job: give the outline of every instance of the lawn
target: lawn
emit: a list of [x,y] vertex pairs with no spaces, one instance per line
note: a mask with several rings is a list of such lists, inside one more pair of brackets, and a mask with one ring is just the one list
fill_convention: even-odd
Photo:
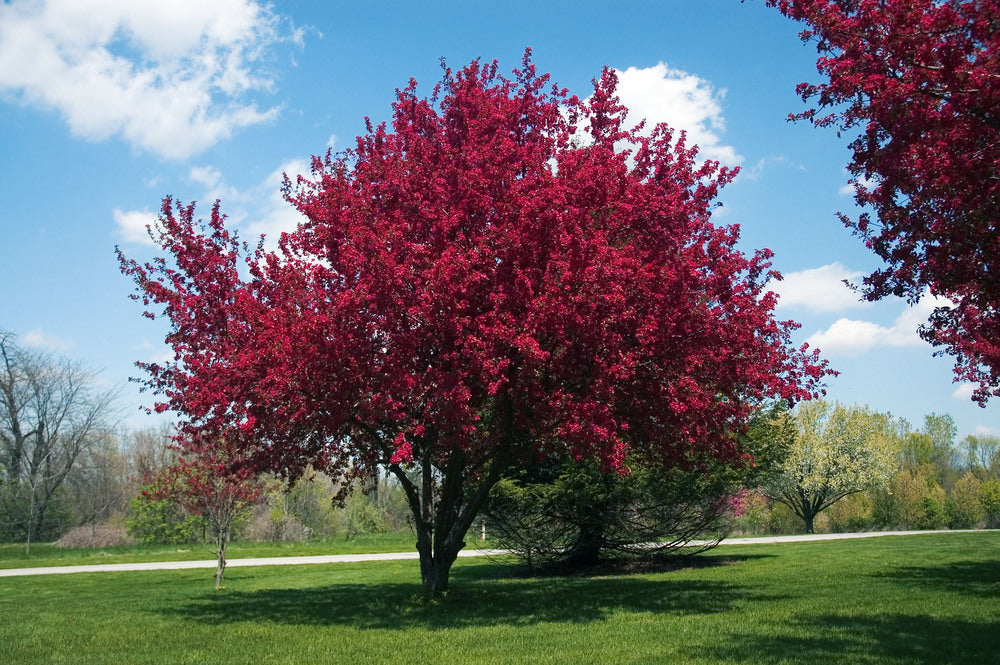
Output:
[[[162,561],[214,560],[214,554],[200,544],[175,545],[138,545],[98,548],[59,548],[50,543],[31,544],[30,553],[26,555],[24,544],[0,544],[0,568],[12,568]],[[323,542],[292,542],[280,543],[234,542],[227,548],[227,559],[258,557],[325,555],[414,551],[416,536],[410,533],[391,533],[387,534],[361,534],[350,540],[336,539]],[[480,541],[469,539],[470,547],[481,547]]]
[[0,579],[0,644],[12,663],[422,663],[861,663],[961,663],[968,665],[995,663],[1000,652],[1000,534],[992,532],[720,548],[697,558],[700,565],[669,572],[542,579],[516,577],[513,564],[470,558],[456,563],[450,592],[430,600],[421,595],[416,561],[231,569],[225,590],[214,592],[208,570],[42,576]]

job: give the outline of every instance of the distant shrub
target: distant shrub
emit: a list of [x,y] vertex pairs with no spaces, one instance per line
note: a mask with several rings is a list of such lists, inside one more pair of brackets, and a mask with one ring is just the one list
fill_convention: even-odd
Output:
[[245,540],[260,542],[301,542],[307,540],[307,530],[299,520],[294,516],[286,514],[266,504],[255,507],[253,514],[241,530],[240,537]]
[[893,494],[895,505],[895,512],[901,527],[911,529],[941,529],[948,525],[949,518],[945,491],[933,477],[933,468],[928,465],[922,465],[917,467],[900,472],[894,483]]
[[1000,528],[1000,480],[988,480],[981,483],[980,488],[980,502],[984,510],[987,528]]
[[767,530],[770,507],[770,503],[766,495],[757,490],[751,490],[740,493],[741,504],[741,512],[735,517],[734,526],[734,533],[745,535],[761,535]]
[[874,503],[871,497],[866,493],[858,493],[847,497],[832,505],[827,511],[831,532],[856,532],[870,530],[873,524],[873,515]]
[[981,483],[971,472],[967,472],[964,476],[957,481],[946,503],[950,528],[965,529],[975,528],[986,515],[980,500]]
[[143,544],[180,544],[197,542],[204,532],[207,523],[203,518],[194,516],[185,516],[173,501],[162,499],[152,499],[144,494],[133,498],[130,504],[129,516],[126,520],[126,529],[128,534]]
[[[773,502],[767,518],[767,528],[766,532],[772,534],[791,534],[800,533],[803,529],[803,523],[801,519],[793,513],[789,507],[781,503]],[[814,528],[819,526],[814,524]]]
[[57,541],[54,546],[61,548],[82,548],[86,547],[93,548],[110,547],[135,544],[135,539],[131,538],[123,527],[107,525],[85,525],[72,528]]

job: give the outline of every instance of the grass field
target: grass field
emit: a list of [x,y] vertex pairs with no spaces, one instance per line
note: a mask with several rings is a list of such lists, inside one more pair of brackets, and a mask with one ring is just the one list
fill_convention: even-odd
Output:
[[[26,555],[24,544],[0,544],[0,568],[14,568],[112,563],[129,563],[159,561],[184,561],[213,559],[214,555],[202,545],[140,545],[98,548],[59,548],[50,543],[31,544],[30,555]],[[361,534],[350,540],[333,540],[322,542],[293,542],[281,543],[235,542],[230,544],[227,550],[227,559],[258,557],[358,554],[381,552],[411,551],[415,549],[415,535],[408,533],[388,534]],[[470,547],[479,547],[479,541],[470,540]]]
[[992,532],[720,548],[698,558],[703,565],[662,573],[543,579],[516,577],[513,565],[478,559],[460,560],[455,567],[450,592],[429,600],[421,594],[416,561],[231,569],[225,590],[214,592],[209,572],[201,570],[44,576],[0,579],[0,661],[15,663],[423,663],[815,663],[961,663],[970,665],[996,663],[1000,652],[1000,534]]

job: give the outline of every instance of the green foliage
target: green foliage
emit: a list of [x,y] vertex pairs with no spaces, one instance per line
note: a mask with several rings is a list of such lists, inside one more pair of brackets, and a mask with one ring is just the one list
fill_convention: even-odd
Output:
[[767,521],[767,533],[779,535],[802,533],[803,529],[803,523],[800,517],[793,512],[787,505],[779,502],[772,502]]
[[301,479],[284,495],[285,503],[283,512],[297,520],[303,527],[305,537],[310,540],[325,540],[334,536],[337,530],[338,517],[334,502],[337,490],[328,478],[320,474],[314,474],[310,477]]
[[981,482],[972,472],[968,472],[957,481],[947,499],[946,505],[949,518],[949,527],[959,529],[968,529],[976,527],[985,515],[980,499]]
[[934,477],[934,468],[928,463],[917,467],[901,471],[895,481],[893,491],[895,525],[907,529],[937,529],[945,527],[948,522],[945,491]]
[[197,542],[203,535],[207,526],[206,519],[197,516],[185,515],[175,503],[166,499],[153,499],[141,494],[132,499],[128,516],[125,523],[128,534],[140,542],[146,544],[181,544]]
[[868,493],[857,493],[844,498],[831,506],[827,511],[830,530],[834,532],[857,532],[870,530],[874,522],[874,501]]
[[323,474],[311,470],[290,487],[286,485],[275,486],[267,497],[266,506],[259,507],[241,535],[248,540],[284,542],[305,541],[325,541],[332,538],[353,539],[363,534],[371,534],[410,531],[408,519],[409,510],[403,490],[393,479],[382,477],[355,483],[349,487],[342,487]]
[[982,481],[994,479],[1000,479],[1000,437],[991,435],[982,435],[978,436],[970,435],[962,443],[964,461],[967,467]]
[[69,528],[73,525],[73,516],[70,506],[66,500],[63,488],[59,488],[48,501],[44,513],[40,516],[36,513],[32,519],[31,514],[33,506],[30,489],[23,483],[0,483],[0,542],[25,541],[28,533],[28,525],[33,523],[31,540],[42,542],[56,540]]
[[760,492],[755,490],[751,490],[742,493],[742,508],[734,521],[734,532],[745,535],[761,535],[767,532],[771,506],[768,498]]
[[1000,528],[1000,480],[989,480],[981,483],[980,488],[980,501],[985,513],[987,528]]
[[[765,491],[775,500],[783,503],[802,519],[807,531],[814,531],[814,519],[824,510],[847,496],[890,483],[899,453],[899,444],[893,421],[887,416],[857,405],[848,407],[816,400],[799,404],[794,411],[778,411],[772,414],[769,428],[762,431],[763,435],[780,436],[787,441],[787,455],[765,475]],[[752,431],[751,436],[762,435]]]
[[901,522],[897,498],[895,491],[898,481],[897,476],[888,487],[875,488],[867,493],[872,500],[872,520],[874,528],[883,529],[893,529],[898,527]]
[[957,470],[958,454],[953,443],[957,429],[951,416],[947,414],[939,415],[933,413],[925,417],[923,426],[919,432],[907,432],[903,439],[901,451],[901,460],[902,468],[925,467],[925,475],[929,472],[929,476],[944,488],[950,489],[960,476]]
[[389,530],[384,515],[380,513],[377,508],[367,495],[359,491],[354,491],[346,498],[343,508],[339,513],[339,532],[349,540],[360,534],[369,533],[381,533]]
[[[714,541],[731,528],[727,515],[728,499],[743,487],[742,480],[749,471],[706,461],[689,470],[630,460],[628,474],[604,473],[594,462],[566,460],[530,468],[501,481],[493,490],[486,512],[487,527],[494,545],[512,551],[531,567],[584,566],[610,555],[646,556],[683,547],[696,537]],[[661,544],[653,549],[648,545],[655,542]]]

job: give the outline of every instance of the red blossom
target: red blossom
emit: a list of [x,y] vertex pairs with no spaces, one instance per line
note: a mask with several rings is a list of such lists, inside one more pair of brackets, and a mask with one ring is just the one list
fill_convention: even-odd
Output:
[[991,395],[1000,395],[1000,112],[1000,0],[766,0],[785,15],[808,24],[801,38],[815,42],[821,55],[816,66],[828,82],[798,85],[797,92],[814,107],[793,117],[855,133],[851,170],[858,204],[870,209],[854,219],[839,215],[888,266],[864,278],[863,291],[870,301],[893,295],[915,301],[928,293],[948,299],[953,304],[939,307],[921,330],[922,337],[955,357],[955,378],[978,385],[973,398],[983,406]]
[[283,236],[277,252],[248,251],[227,228],[216,205],[207,224],[194,222],[193,207],[164,201],[160,243],[174,259],[144,265],[122,258],[123,269],[139,284],[138,297],[166,310],[176,362],[148,368],[152,387],[199,432],[224,431],[239,423],[241,454],[261,468],[295,476],[307,463],[334,473],[365,471],[381,464],[400,479],[413,509],[425,583],[437,589],[489,489],[508,465],[557,453],[599,459],[606,468],[620,468],[628,450],[647,451],[668,464],[684,464],[693,448],[726,462],[742,457],[734,438],[754,406],[769,398],[804,399],[815,394],[828,371],[813,351],[788,345],[794,323],[775,320],[768,250],[746,256],[736,249],[739,229],[711,224],[712,201],[736,171],[697,159],[697,149],[663,125],[646,137],[625,129],[613,70],[605,69],[586,104],[549,84],[527,58],[511,80],[478,61],[445,76],[432,99],[418,97],[415,81],[397,93],[391,126],[371,124],[350,153],[313,159],[313,177],[285,183],[286,198],[306,218],[295,232]]

